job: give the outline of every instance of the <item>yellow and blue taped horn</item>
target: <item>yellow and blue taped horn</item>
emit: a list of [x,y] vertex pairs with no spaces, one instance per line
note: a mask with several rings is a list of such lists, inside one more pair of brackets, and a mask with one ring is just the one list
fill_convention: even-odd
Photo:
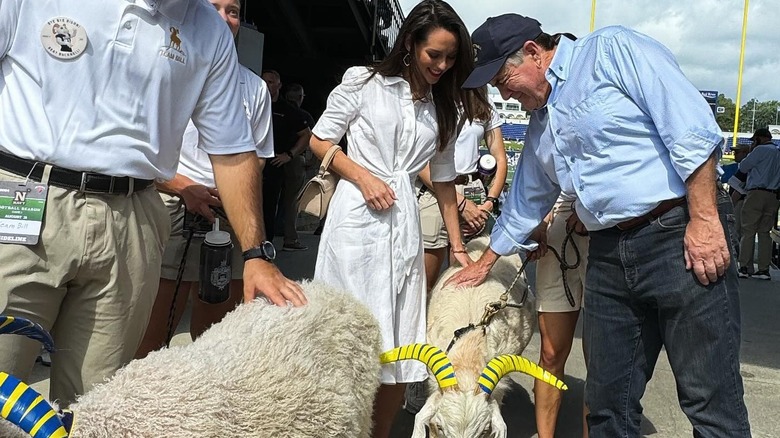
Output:
[[50,352],[54,352],[54,342],[50,334],[39,324],[25,318],[0,315],[0,334],[12,334],[23,335],[41,342],[46,350]]
[[522,372],[547,383],[561,390],[569,389],[565,383],[536,364],[521,356],[517,355],[502,355],[494,358],[486,365],[478,381],[479,386],[487,395],[491,394],[500,380],[506,375],[511,372]]
[[33,438],[68,438],[68,433],[54,410],[40,394],[18,379],[0,371],[0,416],[19,427]]
[[457,385],[457,382],[454,369],[450,360],[444,352],[438,348],[428,344],[412,344],[399,347],[384,353],[380,357],[380,363],[385,364],[408,359],[418,360],[426,365],[434,375],[441,389],[443,389]]

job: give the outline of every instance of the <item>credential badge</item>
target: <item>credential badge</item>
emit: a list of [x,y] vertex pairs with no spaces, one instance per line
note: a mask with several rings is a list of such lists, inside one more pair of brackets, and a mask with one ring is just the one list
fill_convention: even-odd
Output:
[[41,31],[41,41],[44,48],[48,54],[59,59],[74,59],[81,55],[85,50],[88,44],[88,39],[86,30],[79,24],[75,21],[66,17],[56,17],[47,21],[44,25]]

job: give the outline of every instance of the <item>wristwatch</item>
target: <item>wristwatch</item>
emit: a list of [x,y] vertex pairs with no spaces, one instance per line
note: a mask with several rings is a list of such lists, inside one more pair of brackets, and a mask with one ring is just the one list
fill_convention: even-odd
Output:
[[276,251],[274,245],[269,241],[263,241],[259,246],[255,247],[243,252],[242,256],[245,261],[256,258],[260,258],[269,262],[274,260],[276,256]]

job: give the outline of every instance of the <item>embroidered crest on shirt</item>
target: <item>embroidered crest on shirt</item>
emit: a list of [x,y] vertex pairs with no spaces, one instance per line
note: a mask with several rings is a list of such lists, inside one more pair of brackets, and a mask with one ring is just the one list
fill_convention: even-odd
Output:
[[58,59],[74,59],[84,52],[88,43],[87,31],[78,23],[74,20],[66,17],[56,17],[49,20],[45,23],[41,32],[41,41],[46,52]]
[[178,28],[171,26],[167,45],[160,48],[159,55],[182,64],[186,64],[186,56],[182,48],[182,41],[180,37],[180,31]]

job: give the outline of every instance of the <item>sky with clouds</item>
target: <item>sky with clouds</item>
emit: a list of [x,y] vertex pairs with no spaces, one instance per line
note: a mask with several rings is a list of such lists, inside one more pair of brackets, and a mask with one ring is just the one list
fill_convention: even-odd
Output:
[[[674,53],[683,71],[699,90],[717,90],[736,102],[744,1],[734,0],[596,0],[595,28],[619,24],[635,29],[660,41]],[[741,104],[755,97],[760,101],[780,100],[780,0],[752,0],[749,4]],[[592,0],[550,0],[538,1],[516,0],[448,0],[472,32],[489,17],[512,12],[536,18],[547,33],[569,32],[581,37],[589,32]],[[399,0],[405,14],[411,10],[418,0]]]

